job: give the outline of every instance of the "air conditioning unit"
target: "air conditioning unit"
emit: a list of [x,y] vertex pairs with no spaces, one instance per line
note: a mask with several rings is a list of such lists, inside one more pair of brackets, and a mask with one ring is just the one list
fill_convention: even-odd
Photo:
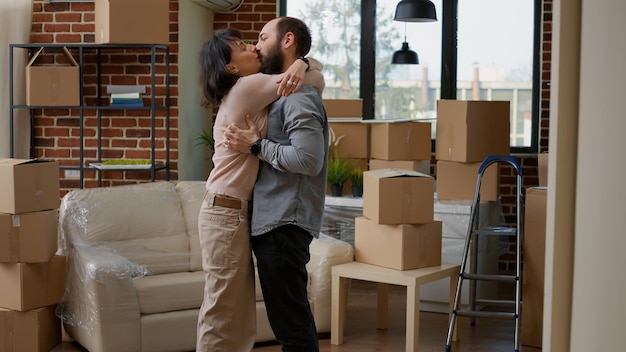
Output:
[[236,10],[243,4],[244,0],[191,0],[195,3],[208,8],[217,12],[232,12]]

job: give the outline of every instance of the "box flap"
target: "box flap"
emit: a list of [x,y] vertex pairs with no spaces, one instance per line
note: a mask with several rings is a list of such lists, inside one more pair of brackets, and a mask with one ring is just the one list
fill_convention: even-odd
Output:
[[78,64],[75,59],[74,59],[72,55],[67,48],[67,47],[63,46],[65,47],[62,48],[65,55],[68,60],[71,64],[73,66],[78,66]]
[[371,175],[378,178],[384,178],[405,177],[430,177],[432,176],[417,171],[391,168],[386,169],[370,170],[365,172]]
[[36,159],[15,159],[11,158],[9,159],[0,159],[0,166],[13,166],[17,165],[24,164],[36,161]]
[[[62,49],[64,54],[70,63],[71,66],[78,66],[78,64],[71,54],[65,45]],[[28,67],[32,66],[34,62],[38,57],[44,49],[44,47],[41,47],[32,57],[27,64],[26,67]]]
[[41,47],[32,57],[29,61],[26,66],[27,67],[31,66],[43,50],[44,48],[45,47]]

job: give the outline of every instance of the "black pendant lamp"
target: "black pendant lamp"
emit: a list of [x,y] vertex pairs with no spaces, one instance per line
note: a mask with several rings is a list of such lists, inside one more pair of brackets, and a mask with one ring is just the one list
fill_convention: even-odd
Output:
[[437,21],[435,6],[430,0],[402,0],[397,5],[394,18],[395,21],[410,22],[433,22]]
[[406,39],[406,23],[405,26],[405,36],[404,41],[400,50],[394,52],[392,58],[392,64],[419,64],[419,60],[418,56],[416,52],[409,49],[409,45]]

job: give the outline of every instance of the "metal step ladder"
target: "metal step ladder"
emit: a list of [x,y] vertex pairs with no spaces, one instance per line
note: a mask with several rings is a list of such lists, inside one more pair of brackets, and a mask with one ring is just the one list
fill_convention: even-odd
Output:
[[[522,182],[522,169],[516,158],[511,156],[487,156],[479,167],[476,187],[470,214],[470,219],[461,264],[452,313],[450,319],[445,351],[450,352],[455,325],[458,316],[471,317],[471,326],[475,326],[475,318],[510,318],[515,320],[514,351],[519,352],[520,347],[521,297],[522,257],[523,217]],[[512,165],[517,175],[516,206],[516,222],[511,225],[479,228],[478,213],[480,202],[480,190],[482,178],[486,169],[491,165],[502,163]],[[516,246],[516,266],[515,275],[496,275],[477,273],[476,270],[478,242],[482,236],[515,236]],[[476,283],[479,281],[509,282],[515,285],[515,300],[476,300]],[[459,309],[462,285],[465,280],[469,280],[470,286],[468,309]],[[510,307],[512,311],[483,311],[478,309],[476,305],[487,306],[497,306]],[[468,256],[471,261],[470,270],[466,271]]]

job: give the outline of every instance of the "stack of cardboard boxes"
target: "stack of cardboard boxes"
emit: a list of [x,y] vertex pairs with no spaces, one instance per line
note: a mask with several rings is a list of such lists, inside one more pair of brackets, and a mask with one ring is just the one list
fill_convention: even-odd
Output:
[[363,216],[355,218],[355,261],[362,262],[398,270],[406,270],[441,265],[442,223],[434,220],[434,182],[431,176],[410,170],[390,169],[381,169],[364,172]]
[[57,248],[57,240],[59,193],[59,167],[57,162],[11,159],[0,159],[0,250],[0,345],[5,352],[39,351],[48,351],[61,341],[61,322],[55,314],[56,305],[61,301],[65,289],[66,257],[55,255]]
[[[472,200],[474,196],[479,167],[484,159],[490,155],[510,155],[510,101],[475,101],[439,100],[437,106],[437,124],[435,154],[437,161],[437,198],[441,200]],[[491,165],[484,173],[481,184],[480,197],[482,201],[493,201],[498,199],[499,193],[499,168],[495,165]]]
[[441,265],[442,223],[434,220],[434,181],[430,174],[430,162],[432,150],[431,137],[431,123],[399,120],[370,121],[370,150],[369,171],[364,173],[363,216],[355,218],[355,260],[398,270],[406,270]]

